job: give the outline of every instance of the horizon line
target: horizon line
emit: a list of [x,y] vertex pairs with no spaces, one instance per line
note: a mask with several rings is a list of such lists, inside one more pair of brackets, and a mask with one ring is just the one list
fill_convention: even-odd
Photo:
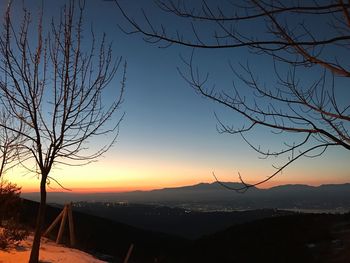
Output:
[[[80,194],[115,193],[123,193],[134,192],[138,191],[147,192],[156,190],[160,190],[172,188],[178,188],[194,186],[201,184],[211,184],[218,183],[217,180],[209,183],[203,182],[198,183],[194,184],[175,186],[163,187],[159,188],[147,187],[120,187],[110,188],[106,187],[94,188],[73,188],[69,190],[61,189],[47,189],[47,193],[65,193]],[[264,187],[258,187],[254,186],[255,188],[262,189],[271,189],[275,187],[281,186],[296,185],[301,185],[313,187],[319,187],[325,185],[338,185],[349,184],[350,182],[338,182],[336,183],[324,183],[318,184],[298,183],[294,183],[278,184],[270,186]],[[28,189],[21,192],[26,194],[33,193],[40,193],[40,191],[32,189]],[[223,183],[236,183],[241,184],[240,182],[220,182]]]

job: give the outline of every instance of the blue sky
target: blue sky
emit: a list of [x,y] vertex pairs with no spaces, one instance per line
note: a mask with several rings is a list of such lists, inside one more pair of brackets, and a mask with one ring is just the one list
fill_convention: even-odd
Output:
[[[118,28],[118,24],[125,27],[125,22],[112,1],[86,1],[85,18],[87,44],[89,39],[89,28],[91,24],[97,37],[106,32],[108,40],[113,41],[113,48],[115,56],[122,56],[128,63],[126,92],[121,111],[125,111],[126,115],[121,125],[118,143],[97,163],[78,168],[60,167],[52,173],[69,188],[85,188],[78,183],[82,180],[90,181],[86,188],[145,189],[213,181],[212,172],[216,172],[217,176],[224,181],[237,181],[238,171],[249,181],[254,182],[267,176],[274,172],[271,164],[281,164],[285,159],[273,159],[261,160],[258,154],[248,147],[238,135],[219,134],[216,129],[217,122],[214,116],[214,111],[227,123],[241,124],[244,120],[230,111],[198,95],[178,74],[177,67],[182,67],[180,56],[188,57],[192,50],[176,46],[163,48],[143,42],[141,35],[126,35]],[[294,183],[308,183],[317,184],[322,183],[347,182],[350,169],[349,152],[342,149],[332,149],[318,159],[305,158],[294,164],[273,180],[273,184]],[[219,87],[230,87],[233,77],[228,66],[229,60],[235,65],[249,61],[258,74],[268,83],[272,82],[273,74],[269,58],[253,55],[242,49],[235,50],[200,50],[195,52],[195,60],[204,72],[210,71],[213,82]],[[160,16],[143,1],[119,1],[127,10],[139,18],[139,7],[143,5],[155,23],[163,22],[164,17]],[[282,142],[270,132],[258,129],[249,135],[252,140],[266,147],[280,146]],[[46,18],[58,15],[58,8],[64,1],[44,1]],[[31,176],[18,176],[19,172],[14,178],[21,184],[31,186]],[[29,1],[25,3],[35,15],[37,8],[34,1]],[[19,12],[20,1],[15,1],[15,12]],[[118,76],[111,85],[119,86]],[[83,176],[86,173],[93,173],[89,179]],[[114,96],[113,86],[108,96]],[[89,144],[98,144],[102,138]],[[344,94],[350,94],[348,89]]]

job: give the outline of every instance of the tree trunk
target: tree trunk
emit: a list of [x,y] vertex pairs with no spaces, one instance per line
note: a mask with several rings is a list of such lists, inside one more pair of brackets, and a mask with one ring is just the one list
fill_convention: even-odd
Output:
[[39,253],[40,245],[42,230],[44,223],[45,218],[46,198],[46,180],[47,176],[46,174],[42,174],[40,186],[40,203],[37,218],[34,237],[30,256],[29,263],[38,263],[39,261]]

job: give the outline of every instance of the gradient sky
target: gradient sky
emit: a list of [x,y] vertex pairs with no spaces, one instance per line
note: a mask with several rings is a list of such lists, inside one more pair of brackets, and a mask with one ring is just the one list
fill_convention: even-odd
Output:
[[[126,112],[126,116],[121,125],[120,134],[117,144],[97,162],[82,167],[57,166],[51,174],[66,187],[78,191],[111,191],[159,188],[192,184],[213,181],[212,171],[223,181],[237,181],[239,171],[248,182],[255,182],[263,179],[275,171],[271,164],[281,164],[285,159],[274,159],[260,160],[258,154],[251,149],[242,141],[241,137],[218,133],[216,129],[217,122],[214,116],[214,111],[227,123],[242,123],[242,119],[212,102],[202,98],[181,78],[176,69],[182,65],[179,55],[189,56],[191,50],[175,46],[163,49],[143,42],[140,35],[126,35],[118,28],[118,24],[125,25],[123,19],[113,2],[93,0],[88,2],[85,11],[85,20],[87,29],[86,40],[91,23],[97,37],[106,32],[108,40],[113,41],[114,54],[123,56],[128,62],[126,96],[121,110]],[[293,164],[270,182],[260,187],[267,187],[278,184],[295,183],[320,184],[349,182],[350,171],[349,152],[339,148],[332,148],[321,157],[316,159],[305,158]],[[195,53],[196,62],[205,70],[210,71],[217,85],[230,86],[233,77],[228,67],[228,61],[235,63],[253,61],[253,66],[269,83],[272,70],[269,60],[248,54],[244,49],[238,50],[213,50],[199,51]],[[39,180],[32,175],[20,169],[15,169],[8,173],[7,178],[23,186],[23,191],[38,190]],[[261,144],[266,148],[278,147],[282,143],[269,131],[257,130],[249,135],[251,139]],[[65,1],[44,1],[46,17],[58,15],[58,8]],[[121,1],[122,5],[137,18],[141,1]],[[163,16],[152,16],[156,11],[143,4],[155,22],[163,21]],[[38,8],[33,1],[26,1],[26,6],[35,14]],[[19,14],[20,1],[15,1],[15,12]],[[89,143],[92,148],[100,141],[96,140]],[[0,8],[4,11],[5,1],[1,1]],[[53,190],[61,190],[57,185],[52,184]],[[118,85],[118,78],[110,85]],[[350,95],[348,88],[345,94]]]

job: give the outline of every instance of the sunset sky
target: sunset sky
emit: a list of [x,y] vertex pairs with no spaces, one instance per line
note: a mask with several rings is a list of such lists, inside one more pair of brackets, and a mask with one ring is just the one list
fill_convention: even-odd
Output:
[[[118,28],[118,24],[125,27],[125,23],[113,1],[86,1],[85,16],[86,33],[85,38],[88,43],[90,25],[94,30],[97,39],[105,32],[108,40],[113,42],[113,51],[116,56],[122,56],[128,61],[126,91],[122,109],[126,114],[121,126],[118,141],[114,147],[96,162],[83,167],[70,167],[57,165],[51,175],[66,187],[76,191],[121,191],[150,189],[179,186],[214,181],[213,171],[221,181],[238,181],[238,172],[250,183],[262,180],[275,171],[272,165],[282,164],[287,158],[259,159],[259,155],[248,146],[239,135],[219,134],[216,129],[217,122],[214,112],[227,124],[244,123],[240,117],[214,103],[199,96],[179,75],[177,68],[182,66],[180,55],[188,57],[192,50],[176,46],[161,48],[144,42],[141,35],[126,35]],[[301,183],[317,185],[327,183],[339,183],[350,182],[350,152],[338,147],[330,149],[319,158],[304,158],[288,167],[284,172],[260,187],[269,187],[273,185]],[[205,71],[209,71],[217,86],[223,85],[230,86],[234,77],[229,68],[229,61],[234,64],[251,62],[252,66],[267,82],[272,81],[273,70],[269,60],[249,53],[243,49],[235,50],[200,50],[195,52],[196,63]],[[22,186],[22,191],[38,191],[39,180],[27,171],[18,168],[9,171],[6,178]],[[249,134],[250,139],[265,148],[279,149],[283,143],[271,132],[258,129]],[[45,17],[57,16],[59,8],[64,1],[44,1]],[[142,1],[125,1],[120,3],[137,18],[139,14],[138,8]],[[37,1],[25,1],[26,6],[33,12],[33,21],[38,10]],[[14,1],[14,15],[20,15],[21,1]],[[153,10],[145,6],[155,23],[161,21],[162,17],[153,16]],[[100,144],[104,137],[90,142],[91,149]],[[348,87],[343,91],[345,100],[350,98],[350,91]],[[7,1],[0,1],[0,7],[3,11]],[[56,191],[62,190],[52,182],[51,187]],[[119,85],[117,77],[111,85]],[[113,92],[107,96],[114,96]]]

